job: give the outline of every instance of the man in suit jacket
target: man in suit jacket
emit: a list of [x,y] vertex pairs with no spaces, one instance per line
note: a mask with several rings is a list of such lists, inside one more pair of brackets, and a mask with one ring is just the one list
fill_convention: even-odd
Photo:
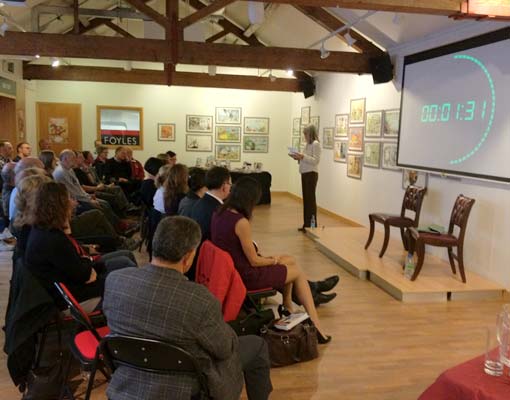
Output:
[[210,239],[210,225],[213,213],[223,202],[229,195],[232,184],[230,173],[225,167],[212,167],[207,173],[205,179],[205,186],[209,189],[202,198],[196,202],[191,212],[191,218],[195,220],[200,226],[202,233],[202,238],[201,242]]
[[[189,281],[182,275],[191,265],[200,241],[199,225],[187,217],[167,217],[160,222],[154,236],[152,264],[139,269],[113,271],[106,280],[103,309],[112,332],[116,333],[166,341],[181,347],[190,353],[196,358],[207,378],[210,395],[217,400],[238,400],[242,389],[244,372],[247,393],[250,400],[266,400],[272,389],[269,373],[270,362],[266,342],[258,336],[246,336],[238,338],[234,332],[223,320],[220,303],[205,287]],[[107,395],[110,400],[189,399],[198,391],[197,381],[186,375],[167,375],[145,372],[121,365],[115,372],[107,390]]]

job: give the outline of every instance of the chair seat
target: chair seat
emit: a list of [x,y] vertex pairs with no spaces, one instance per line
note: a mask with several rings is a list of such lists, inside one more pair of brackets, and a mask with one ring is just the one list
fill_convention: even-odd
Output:
[[369,214],[369,218],[371,218],[375,221],[385,224],[388,224],[392,226],[403,227],[409,227],[414,226],[414,220],[410,218],[394,214],[374,213]]
[[458,246],[458,239],[455,235],[444,233],[446,234],[438,234],[418,231],[416,228],[410,228],[411,236],[416,240],[422,241],[424,244],[428,244],[436,246],[443,247]]
[[[95,357],[97,348],[99,345],[98,341],[91,331],[84,331],[77,334],[74,338],[74,343],[81,356],[86,359],[92,361]],[[102,337],[104,337],[110,333],[110,330],[108,326],[97,328],[97,333]]]

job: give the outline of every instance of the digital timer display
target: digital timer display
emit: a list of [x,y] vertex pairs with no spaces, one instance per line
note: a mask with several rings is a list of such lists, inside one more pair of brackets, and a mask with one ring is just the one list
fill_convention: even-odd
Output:
[[[398,158],[399,165],[482,177],[492,179],[510,181],[510,169],[506,158],[510,155],[510,89],[510,61],[510,28],[501,38],[481,45],[482,40],[473,41],[473,47],[463,46],[465,50],[448,53],[448,47],[441,48],[444,53],[438,55],[438,51],[430,51],[430,58],[427,53],[406,57],[404,72],[402,95]],[[450,49],[459,50],[459,44],[453,44]]]

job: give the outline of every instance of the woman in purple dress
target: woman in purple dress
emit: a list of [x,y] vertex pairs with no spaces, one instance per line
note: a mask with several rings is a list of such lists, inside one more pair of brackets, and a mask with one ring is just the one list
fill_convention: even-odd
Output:
[[230,254],[235,266],[248,290],[255,290],[270,287],[283,291],[283,305],[292,312],[292,291],[304,307],[317,328],[319,343],[328,343],[332,337],[322,334],[320,323],[308,281],[305,275],[292,256],[285,255],[266,257],[259,255],[253,243],[252,238],[250,221],[254,207],[258,202],[261,195],[261,190],[258,182],[251,178],[247,177],[239,180],[232,188],[230,195],[223,205],[213,214],[211,225],[211,239],[214,244]]

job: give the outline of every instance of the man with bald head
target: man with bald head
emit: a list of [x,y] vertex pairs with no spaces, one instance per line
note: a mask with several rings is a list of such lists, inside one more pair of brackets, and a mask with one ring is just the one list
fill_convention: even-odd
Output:
[[1,141],[0,144],[0,170],[2,169],[5,164],[12,161],[13,151],[13,147],[11,143],[7,141]]

